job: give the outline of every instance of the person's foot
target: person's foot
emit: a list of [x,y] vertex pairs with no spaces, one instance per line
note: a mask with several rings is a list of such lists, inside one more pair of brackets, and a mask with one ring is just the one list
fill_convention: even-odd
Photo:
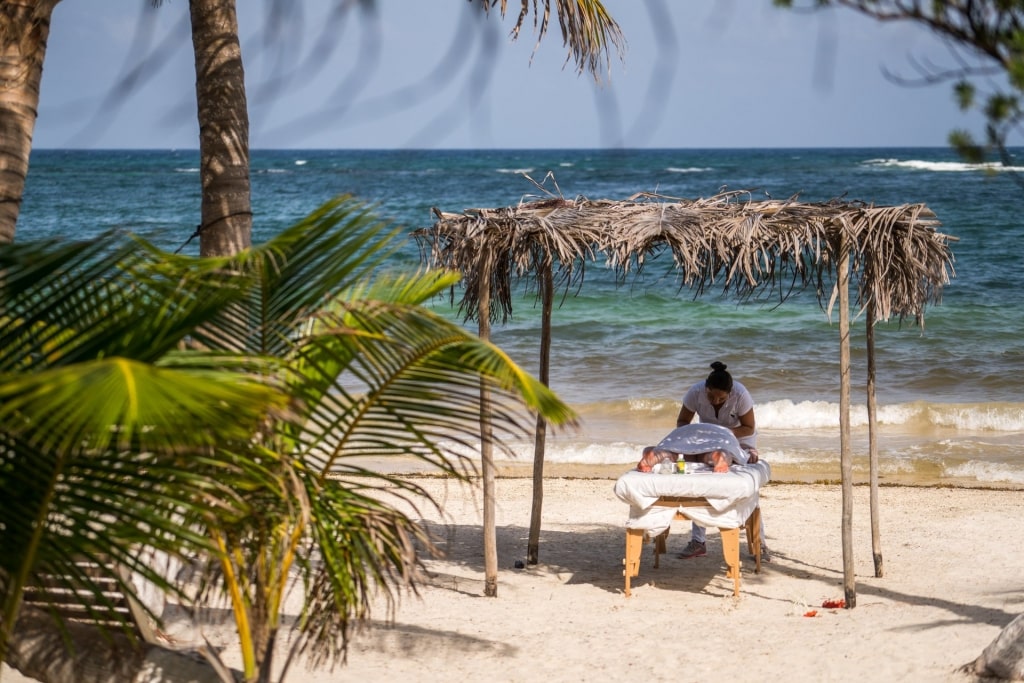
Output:
[[713,471],[717,473],[728,473],[730,470],[729,461],[726,455],[720,451],[716,451],[712,453]]
[[706,555],[706,543],[691,540],[687,545],[679,556],[682,559],[687,559],[704,556]]
[[[771,554],[769,549],[766,544],[762,543],[761,548],[761,562],[771,562]],[[751,559],[755,559],[755,555],[751,552],[749,556]]]

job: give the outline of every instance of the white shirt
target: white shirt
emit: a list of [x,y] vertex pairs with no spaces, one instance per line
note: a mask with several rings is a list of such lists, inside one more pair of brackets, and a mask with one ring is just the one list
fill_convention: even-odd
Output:
[[[700,382],[692,386],[686,393],[683,399],[683,406],[694,413],[702,423],[715,424],[733,429],[741,425],[740,417],[753,409],[754,403],[749,391],[739,382],[734,381],[732,389],[729,393],[724,404],[718,408],[717,414],[707,395],[705,382]],[[743,448],[756,448],[756,430],[753,434],[739,438],[740,443]]]

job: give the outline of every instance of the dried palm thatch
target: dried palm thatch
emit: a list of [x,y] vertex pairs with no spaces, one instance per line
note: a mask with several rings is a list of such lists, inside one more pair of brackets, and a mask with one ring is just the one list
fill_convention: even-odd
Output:
[[749,192],[733,191],[690,201],[642,192],[623,201],[556,198],[493,209],[468,209],[459,214],[436,211],[435,225],[414,232],[425,260],[433,265],[462,272],[464,288],[459,311],[469,320],[476,315],[482,266],[489,270],[492,320],[506,321],[512,312],[513,289],[517,283],[552,267],[555,282],[570,289],[582,285],[586,265],[601,258],[622,279],[640,272],[648,260],[670,251],[681,288],[690,288],[696,297],[715,288],[742,299],[768,296],[783,301],[795,292],[812,289],[823,306],[832,293],[836,266],[844,249],[851,257],[851,280],[857,284],[856,305],[874,311],[875,320],[912,317],[921,322],[926,304],[940,302],[942,289],[953,273],[953,257],[948,245],[953,238],[938,232],[936,215],[924,205],[878,206],[856,201],[802,203],[797,199],[753,201]]

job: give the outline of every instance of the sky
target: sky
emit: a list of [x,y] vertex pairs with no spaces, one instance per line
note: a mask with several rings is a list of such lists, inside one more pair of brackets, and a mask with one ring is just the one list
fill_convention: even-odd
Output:
[[[336,23],[328,11],[337,0],[295,0],[303,21],[267,17],[265,0],[237,0],[253,149],[550,148],[741,148],[946,146],[951,129],[983,130],[981,116],[959,111],[949,82],[923,86],[894,82],[885,72],[917,80],[914,64],[953,65],[949,49],[927,31],[907,23],[880,24],[845,11],[802,13],[775,8],[770,0],[605,0],[605,5],[621,27],[627,44],[623,56],[614,55],[600,82],[574,69],[556,23],[538,46],[531,18],[516,42],[509,37],[518,3],[510,2],[511,17],[483,17],[476,4],[462,0],[377,0],[374,16],[353,10]],[[185,149],[198,147],[194,86],[195,76],[186,0],[166,0],[154,10],[148,0],[64,0],[54,10],[33,145],[38,148],[110,148]]]

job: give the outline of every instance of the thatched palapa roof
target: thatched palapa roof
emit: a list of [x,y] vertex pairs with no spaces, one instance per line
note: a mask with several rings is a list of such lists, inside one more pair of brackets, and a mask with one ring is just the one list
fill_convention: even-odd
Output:
[[[874,322],[894,317],[912,317],[923,326],[925,305],[940,302],[942,289],[953,273],[952,237],[939,233],[935,214],[922,204],[879,206],[857,201],[801,202],[796,199],[754,201],[750,192],[723,192],[707,199],[688,200],[641,193],[622,201],[554,198],[495,209],[469,209],[457,214],[435,210],[435,225],[414,232],[427,263],[462,272],[461,315],[479,322],[481,336],[488,336],[490,322],[512,315],[513,287],[519,279],[535,279],[544,308],[540,345],[540,380],[547,382],[553,285],[582,286],[586,264],[602,258],[620,280],[642,271],[647,261],[669,251],[681,288],[689,288],[698,296],[714,288],[741,299],[766,295],[782,301],[795,292],[813,289],[822,308],[838,301],[841,469],[842,474],[844,587],[847,607],[856,606],[852,549],[852,468],[850,422],[849,310],[852,304],[866,311],[867,381],[873,553],[877,578],[882,576],[882,558],[878,536],[878,452],[875,434]],[[488,398],[481,390],[481,454],[484,494],[485,563],[487,595],[496,595],[497,565],[494,525],[494,471],[491,455],[493,441],[486,417]],[[538,561],[546,425],[538,418],[534,458],[534,500],[527,554],[530,565]],[[857,294],[850,298],[851,282]]]
[[767,295],[783,300],[794,292],[813,288],[822,304],[830,295],[841,248],[849,249],[858,307],[874,309],[876,320],[909,317],[921,319],[926,304],[938,303],[953,271],[950,237],[937,232],[938,219],[925,205],[877,206],[857,201],[801,202],[796,199],[754,201],[748,192],[733,191],[690,201],[642,192],[624,201],[553,198],[505,207],[469,209],[457,214],[435,210],[435,225],[415,232],[428,262],[463,273],[465,289],[459,308],[468,319],[475,317],[482,264],[489,272],[493,320],[506,320],[512,311],[512,289],[517,279],[533,277],[550,263],[557,283],[580,285],[587,262],[602,260],[621,278],[638,273],[652,256],[670,251],[681,287],[692,288],[696,296],[715,288],[742,298]]

